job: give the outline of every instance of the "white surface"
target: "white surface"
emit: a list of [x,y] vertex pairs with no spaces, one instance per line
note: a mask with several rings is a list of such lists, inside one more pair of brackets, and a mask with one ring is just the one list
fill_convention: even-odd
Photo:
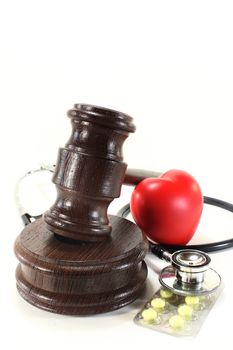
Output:
[[[8,349],[11,345],[19,349],[64,348],[110,349],[155,347],[160,348],[171,346],[174,350],[188,345],[190,349],[213,347],[224,339],[225,348],[230,348],[232,334],[231,315],[233,304],[232,298],[233,292],[231,263],[233,250],[213,255],[214,266],[222,274],[225,284],[224,292],[194,340],[178,339],[144,329],[135,325],[131,320],[141,306],[140,302],[111,314],[87,318],[73,318],[50,314],[31,307],[18,296],[15,287],[14,270],[17,263],[12,250],[13,242],[22,227],[14,207],[13,188],[18,177],[41,162],[54,163],[57,155],[57,148],[64,145],[70,133],[69,121],[65,116],[66,112],[74,103],[83,102],[101,105],[123,111],[133,116],[137,127],[137,132],[129,137],[124,148],[125,159],[131,167],[145,168],[160,171],[176,168],[188,171],[198,180],[205,194],[218,197],[233,202],[232,126],[233,60],[232,36],[233,32],[233,5],[231,1],[126,1],[68,1],[22,1],[2,0],[0,4],[0,27],[1,43],[0,66],[0,96],[1,134],[0,138],[1,180],[1,208],[0,265],[1,287],[0,291],[1,343]],[[206,209],[198,233],[193,239],[197,241],[213,238],[221,239],[233,233],[233,218],[220,210]],[[155,289],[155,273],[150,271],[147,296]],[[129,196],[123,189],[123,197],[110,207],[112,211]],[[152,259],[156,267],[158,262]]]

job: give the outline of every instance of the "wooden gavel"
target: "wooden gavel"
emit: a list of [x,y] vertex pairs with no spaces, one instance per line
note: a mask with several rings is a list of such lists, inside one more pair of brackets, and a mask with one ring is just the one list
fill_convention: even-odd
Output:
[[[79,315],[87,315],[114,310],[127,304],[136,299],[144,287],[147,274],[147,268],[144,260],[148,247],[148,242],[144,235],[135,224],[123,218],[107,214],[108,206],[114,198],[119,197],[127,166],[123,161],[122,146],[129,133],[135,131],[135,127],[130,116],[110,109],[88,105],[77,104],[68,113],[72,123],[72,134],[65,147],[59,150],[58,160],[53,179],[57,189],[57,199],[50,209],[45,213],[43,217],[28,225],[18,237],[15,244],[15,252],[19,262],[16,273],[17,287],[22,297],[35,306],[56,313]],[[128,181],[135,181],[129,173]]]

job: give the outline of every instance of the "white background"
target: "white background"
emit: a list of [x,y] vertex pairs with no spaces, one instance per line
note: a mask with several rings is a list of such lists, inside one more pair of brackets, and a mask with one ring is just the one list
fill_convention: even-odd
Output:
[[[33,308],[18,297],[15,288],[14,269],[16,265],[12,247],[15,238],[22,228],[14,206],[13,190],[16,179],[25,172],[41,163],[55,163],[58,147],[63,146],[70,134],[70,123],[65,114],[75,103],[82,102],[113,108],[132,115],[138,131],[129,137],[124,148],[125,159],[129,166],[164,171],[173,168],[186,170],[196,177],[206,195],[215,196],[233,202],[232,120],[233,110],[233,1],[175,1],[122,0],[112,1],[58,1],[24,1],[0,0],[0,106],[1,126],[0,130],[1,174],[1,210],[0,267],[1,279],[0,292],[1,342],[24,349],[34,349],[51,346],[57,349],[72,348],[143,348],[172,346],[173,350],[186,346],[190,348],[214,345],[224,339],[224,344],[229,348],[232,327],[227,320],[232,308],[232,250],[214,255],[215,266],[223,275],[226,285],[223,295],[209,316],[197,337],[193,340],[174,339],[168,336],[139,328],[131,320],[141,305],[138,303],[112,314],[80,319],[54,315]],[[199,239],[203,241],[213,234],[215,239],[221,239],[233,233],[233,220],[231,216],[216,210],[211,213],[204,213]],[[151,269],[147,297],[156,287],[156,276]]]

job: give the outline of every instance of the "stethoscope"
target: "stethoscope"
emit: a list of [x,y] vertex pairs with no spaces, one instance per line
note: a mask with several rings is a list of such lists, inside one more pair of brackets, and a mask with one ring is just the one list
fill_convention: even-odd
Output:
[[[233,238],[226,240],[207,244],[180,246],[174,245],[163,245],[155,244],[150,242],[150,251],[159,258],[169,262],[169,265],[162,269],[159,275],[159,280],[162,286],[176,294],[181,295],[206,295],[215,292],[221,284],[221,278],[219,274],[210,267],[211,260],[207,252],[212,252],[222,250],[233,247]],[[38,169],[29,171],[17,181],[15,192],[15,201],[24,225],[27,225],[33,221],[41,217],[43,215],[32,215],[24,209],[19,195],[20,187],[23,181],[33,174],[43,172],[54,172],[55,166],[47,166],[43,165]],[[123,184],[132,185],[137,185],[139,182],[148,177],[158,177],[161,173],[141,170],[129,169],[126,174]],[[233,204],[217,199],[204,196],[204,204],[216,206],[228,211],[233,212]],[[130,206],[127,204],[118,211],[117,215],[126,218],[130,212]]]

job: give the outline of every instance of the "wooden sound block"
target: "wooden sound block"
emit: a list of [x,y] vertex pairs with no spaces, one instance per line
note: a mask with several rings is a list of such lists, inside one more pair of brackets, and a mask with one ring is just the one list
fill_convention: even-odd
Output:
[[72,132],[65,146],[59,149],[58,158],[53,180],[57,190],[57,197],[50,209],[46,211],[42,219],[36,221],[26,227],[18,238],[15,245],[15,252],[20,262],[16,276],[19,293],[30,303],[40,308],[57,313],[79,315],[87,315],[110,311],[122,307],[136,299],[144,286],[147,274],[147,269],[143,260],[148,246],[146,238],[135,224],[123,218],[108,215],[107,211],[109,205],[115,198],[119,197],[127,165],[123,162],[122,147],[125,140],[131,132],[135,131],[133,120],[129,115],[113,110],[91,105],[77,104],[68,113],[72,126]]
[[110,215],[109,220],[112,227],[112,234],[103,241],[95,243],[76,241],[69,242],[50,231],[42,218],[27,226],[18,237],[15,244],[15,253],[20,262],[16,270],[17,288],[23,298],[33,305],[45,310],[61,314],[76,315],[89,315],[111,311],[124,306],[135,300],[143,289],[147,275],[147,267],[143,260],[148,248],[147,240],[135,224],[123,218]]

